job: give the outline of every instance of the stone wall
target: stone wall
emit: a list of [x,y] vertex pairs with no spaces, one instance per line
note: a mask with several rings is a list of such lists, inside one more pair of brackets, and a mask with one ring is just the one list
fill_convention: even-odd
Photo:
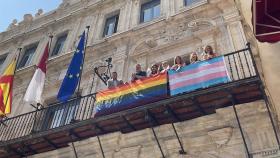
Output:
[[[164,153],[167,158],[237,158],[246,158],[246,153],[236,119],[232,107],[229,107],[221,109],[217,109],[216,113],[191,120],[178,123],[175,124],[179,136],[188,155],[180,155],[179,153],[180,147],[170,124],[160,126],[155,128],[155,131],[158,137]],[[247,144],[250,152],[254,158],[264,158],[280,156],[277,147],[276,142],[265,106],[263,100],[236,106],[244,132]],[[100,138],[106,158],[160,158],[161,154],[154,137],[151,129],[146,129],[126,134],[122,134],[118,132],[101,136]],[[93,157],[98,158],[102,158],[100,149],[97,138],[93,137],[84,141],[76,142],[74,143],[77,151],[78,157],[85,158],[89,158]],[[65,148],[33,156],[33,158],[46,158],[51,157],[64,158],[75,157],[70,143],[70,147]]]

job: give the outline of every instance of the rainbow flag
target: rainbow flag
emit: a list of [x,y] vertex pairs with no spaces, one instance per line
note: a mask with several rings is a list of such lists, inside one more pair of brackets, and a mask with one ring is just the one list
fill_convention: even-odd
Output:
[[95,109],[95,117],[121,111],[139,106],[153,102],[163,99],[167,97],[167,74],[163,73],[153,77],[148,77],[144,79],[133,82],[129,84],[125,84],[118,87],[112,89],[108,89],[98,92],[96,96]]
[[210,60],[208,60],[200,62],[183,67],[177,71],[173,70],[168,70],[169,84],[170,92],[171,96],[173,96],[182,93],[193,91],[198,89],[210,87],[210,86],[222,83],[226,83],[230,81],[225,62],[223,55],[222,57],[217,57]]

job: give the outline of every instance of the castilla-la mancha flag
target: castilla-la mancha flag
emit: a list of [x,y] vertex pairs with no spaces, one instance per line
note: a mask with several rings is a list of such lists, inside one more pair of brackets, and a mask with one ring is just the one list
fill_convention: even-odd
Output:
[[5,70],[3,74],[0,78],[0,116],[4,116],[11,113],[12,95],[12,90],[14,75],[16,67],[16,60],[17,60],[16,58],[12,60],[12,61]]
[[36,70],[30,82],[24,97],[24,101],[29,103],[34,104],[41,103],[41,97],[43,90],[45,81],[46,69],[46,63],[48,59],[49,53],[49,44],[48,42],[45,48],[44,53],[41,58]]

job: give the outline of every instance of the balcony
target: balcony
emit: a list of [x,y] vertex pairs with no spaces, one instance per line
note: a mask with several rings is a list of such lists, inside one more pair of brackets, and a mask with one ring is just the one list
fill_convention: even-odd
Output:
[[[119,131],[123,133],[131,132],[147,128],[152,128],[156,126],[193,119],[198,117],[215,113],[216,109],[229,106],[233,106],[247,152],[249,154],[243,134],[241,125],[238,119],[238,114],[235,108],[236,104],[247,103],[262,99],[268,101],[264,92],[261,79],[256,69],[256,65],[251,53],[250,44],[248,47],[244,49],[224,55],[226,64],[231,80],[230,82],[213,86],[203,89],[199,89],[191,92],[178,95],[162,100],[104,116],[97,117],[93,117],[93,113],[96,93],[73,99],[63,104],[59,103],[50,105],[45,108],[20,115],[4,120],[0,126],[0,149],[1,151],[0,158],[9,157],[20,157],[27,156],[67,147],[69,143],[82,140],[93,137]],[[270,119],[272,124],[275,130],[275,128],[269,112]]]

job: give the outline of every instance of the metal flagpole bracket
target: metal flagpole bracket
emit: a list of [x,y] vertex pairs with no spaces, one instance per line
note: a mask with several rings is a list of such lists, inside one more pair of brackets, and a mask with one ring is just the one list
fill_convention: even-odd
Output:
[[[94,67],[94,73],[102,80],[105,85],[107,85],[108,78],[109,80],[111,77],[111,73],[110,69],[113,67],[112,62],[112,58],[110,57],[108,58],[104,61],[108,64],[104,65],[102,65],[100,66]],[[102,68],[106,68],[107,69],[103,72],[100,72],[101,67]]]
[[97,136],[98,141],[102,155],[103,158],[105,158],[104,150],[103,149],[100,138],[101,137]]
[[165,158],[165,156],[160,143],[157,136],[153,126],[159,125],[158,124],[158,123],[154,116],[152,114],[149,110],[146,110],[145,115],[145,120],[149,121],[150,127],[152,130],[153,135],[155,138],[157,145],[160,150],[162,157],[163,158]]
[[230,92],[228,92],[228,97],[231,101],[235,116],[235,117],[237,121],[241,136],[243,141],[247,156],[247,158],[251,158],[251,155],[249,151],[247,143],[245,137],[243,129],[241,125],[241,124],[237,111],[236,106],[236,102],[234,98]]
[[6,125],[5,121],[7,118],[7,116],[5,115],[1,116],[0,117],[0,123],[6,127],[7,127],[7,123]]

